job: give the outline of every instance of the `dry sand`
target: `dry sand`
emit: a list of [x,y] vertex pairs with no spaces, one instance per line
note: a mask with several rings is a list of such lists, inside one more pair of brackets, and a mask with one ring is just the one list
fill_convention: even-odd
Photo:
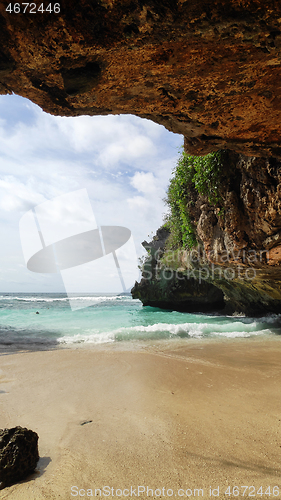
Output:
[[[202,489],[204,498],[235,498],[224,493],[229,485],[236,498],[250,497],[263,498],[281,498],[281,373],[281,344],[280,340],[236,340],[201,342],[181,341],[168,344],[121,344],[89,349],[84,348],[8,354],[1,356],[0,389],[0,428],[19,425],[35,430],[39,435],[40,469],[26,481],[1,490],[0,498],[26,500],[88,498],[100,487],[103,498],[143,498],[202,498]],[[280,487],[280,495],[273,496],[273,487]],[[138,486],[148,487],[155,492],[138,490]],[[114,489],[109,495],[106,486]],[[253,487],[246,491],[242,486]],[[84,426],[80,423],[92,420]],[[215,489],[210,497],[210,488]]]

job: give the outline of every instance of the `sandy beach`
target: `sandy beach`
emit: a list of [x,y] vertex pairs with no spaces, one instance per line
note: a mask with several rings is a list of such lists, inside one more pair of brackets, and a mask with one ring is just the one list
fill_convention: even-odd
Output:
[[119,343],[92,348],[74,348],[1,355],[0,388],[1,407],[0,427],[24,426],[38,432],[40,460],[37,471],[28,480],[1,490],[0,498],[28,500],[81,498],[99,495],[104,498],[221,498],[247,497],[272,498],[281,496],[281,372],[281,341],[277,338],[270,340],[249,339],[218,341],[183,341],[166,343],[126,344]]

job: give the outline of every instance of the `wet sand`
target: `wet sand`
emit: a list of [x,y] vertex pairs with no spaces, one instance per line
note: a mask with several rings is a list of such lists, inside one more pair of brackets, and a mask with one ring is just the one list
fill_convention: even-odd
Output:
[[102,498],[200,498],[225,498],[236,498],[226,492],[235,493],[236,497],[281,498],[281,339],[269,340],[250,339],[194,342],[181,340],[177,342],[145,344],[116,344],[97,347],[7,354],[1,356],[0,387],[0,428],[20,425],[38,432],[40,460],[37,471],[27,481],[0,490],[0,498],[26,500],[87,498],[100,494]]

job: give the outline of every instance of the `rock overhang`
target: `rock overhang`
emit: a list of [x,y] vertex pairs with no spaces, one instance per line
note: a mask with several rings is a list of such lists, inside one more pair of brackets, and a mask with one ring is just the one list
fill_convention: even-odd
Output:
[[118,0],[101,0],[77,2],[62,0],[58,13],[10,13],[5,10],[9,2],[0,2],[0,92],[4,94],[15,93],[28,98],[50,114],[67,116],[118,114],[133,114],[150,119],[185,137],[185,147],[192,154],[202,154],[219,149],[230,149],[251,156],[281,156],[281,5],[273,1],[245,0],[196,1]]

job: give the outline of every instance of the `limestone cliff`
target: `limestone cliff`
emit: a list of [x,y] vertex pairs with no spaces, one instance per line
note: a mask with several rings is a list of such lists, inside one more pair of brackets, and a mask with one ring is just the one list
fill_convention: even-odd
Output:
[[219,311],[223,310],[225,305],[222,291],[210,283],[205,280],[200,281],[194,277],[187,277],[184,272],[177,272],[177,270],[167,268],[161,265],[161,259],[164,255],[165,245],[169,232],[163,227],[157,231],[156,235],[151,242],[147,243],[146,241],[142,243],[148,254],[142,270],[142,278],[140,283],[136,283],[131,291],[133,298],[141,300],[144,306],[160,307],[166,309],[171,309],[186,312],[202,312]]
[[[267,312],[281,313],[281,161],[273,158],[255,158],[229,152],[224,155],[224,173],[220,187],[220,207],[212,205],[207,196],[198,195],[195,190],[189,190],[192,200],[189,209],[196,228],[198,246],[188,250],[165,250],[165,242],[161,244],[162,251],[152,263],[153,267],[158,270],[158,280],[150,284],[144,268],[143,279],[133,290],[133,295],[149,305],[153,305],[153,298],[156,294],[155,288],[160,295],[163,288],[163,275],[169,269],[180,278],[171,281],[173,287],[181,286],[181,275],[185,276],[191,288],[193,279],[197,280],[194,296],[195,302],[201,286],[202,294],[206,293],[206,283],[211,283],[220,289],[224,294],[227,312],[245,312],[251,314],[263,314]],[[162,297],[168,305],[172,298],[167,294]],[[145,246],[151,249],[156,244],[153,242]],[[169,289],[168,280],[165,286]]]
[[223,215],[218,217],[218,211],[207,202],[201,204],[197,227],[197,233],[203,244],[209,266],[223,269],[222,275],[217,271],[212,282],[221,288],[235,309],[257,314],[267,312],[281,313],[281,161],[273,158],[255,158],[232,154],[228,155],[226,169],[228,169],[228,184],[223,188]]
[[50,113],[70,116],[130,113],[151,119],[184,136],[187,149],[191,154],[201,154],[221,148],[231,149],[248,155],[281,156],[280,142],[281,130],[281,3],[273,0],[148,0],[62,0],[57,3],[59,12],[30,12],[31,8],[17,13],[7,11],[8,2],[0,0],[0,93],[13,93],[29,98]]

